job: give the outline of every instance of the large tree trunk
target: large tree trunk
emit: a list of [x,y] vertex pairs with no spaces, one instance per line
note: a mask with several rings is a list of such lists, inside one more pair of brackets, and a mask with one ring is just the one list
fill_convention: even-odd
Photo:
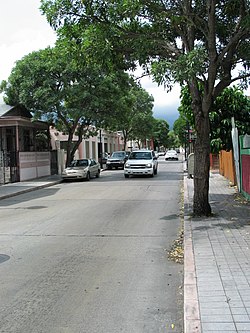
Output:
[[207,216],[211,215],[211,208],[209,202],[209,181],[210,159],[209,157],[210,153],[210,131],[209,114],[208,110],[202,110],[202,107],[200,105],[199,109],[200,110],[196,109],[195,115],[195,121],[197,137],[195,144],[194,151],[194,187],[193,208],[193,212],[194,216]]
[[66,152],[66,166],[67,168],[70,164],[72,160],[71,151],[71,147],[73,139],[73,132],[70,131],[68,135],[68,138]]

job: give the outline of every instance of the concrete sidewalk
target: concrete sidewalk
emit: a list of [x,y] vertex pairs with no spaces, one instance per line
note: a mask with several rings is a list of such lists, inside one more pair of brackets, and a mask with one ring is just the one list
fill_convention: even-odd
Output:
[[184,266],[184,317],[185,333],[243,333],[250,332],[250,205],[237,194],[235,188],[229,186],[229,181],[218,174],[211,174],[210,181],[210,203],[212,207],[213,216],[209,218],[191,218],[193,193],[193,180],[184,177],[185,208],[184,231],[184,251],[185,255]]
[[25,181],[21,182],[11,183],[3,185],[0,186],[0,200],[3,199],[15,196],[19,194],[26,193],[37,189],[42,188],[48,187],[59,183],[63,180],[62,179],[59,175],[54,175],[50,176],[47,176],[32,180]]

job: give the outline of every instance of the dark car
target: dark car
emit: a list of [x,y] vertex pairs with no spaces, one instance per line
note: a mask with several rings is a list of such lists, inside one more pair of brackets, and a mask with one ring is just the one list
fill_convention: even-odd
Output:
[[98,161],[100,164],[101,165],[106,164],[107,160],[109,156],[110,155],[106,152],[105,152],[101,154],[101,157],[99,157]]
[[114,151],[111,156],[107,159],[106,163],[106,167],[107,169],[111,169],[115,168],[116,169],[120,168],[123,169],[124,167],[124,165],[128,158],[129,153],[125,151]]

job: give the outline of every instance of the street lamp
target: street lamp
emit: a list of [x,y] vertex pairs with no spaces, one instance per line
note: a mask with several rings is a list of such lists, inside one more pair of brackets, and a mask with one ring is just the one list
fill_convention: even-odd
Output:
[[120,134],[121,133],[117,132],[117,144],[118,148],[117,146],[118,150],[117,148],[118,152],[120,149]]
[[101,168],[103,168],[102,157],[102,133],[100,128],[99,133],[99,141],[100,139],[99,144],[99,152],[100,164]]

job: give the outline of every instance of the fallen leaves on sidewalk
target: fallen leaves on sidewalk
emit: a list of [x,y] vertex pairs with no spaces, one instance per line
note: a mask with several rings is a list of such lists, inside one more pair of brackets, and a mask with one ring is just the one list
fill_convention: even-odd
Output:
[[249,203],[249,201],[240,193],[236,193],[234,196],[234,201],[238,202],[239,203],[244,205],[248,205]]

